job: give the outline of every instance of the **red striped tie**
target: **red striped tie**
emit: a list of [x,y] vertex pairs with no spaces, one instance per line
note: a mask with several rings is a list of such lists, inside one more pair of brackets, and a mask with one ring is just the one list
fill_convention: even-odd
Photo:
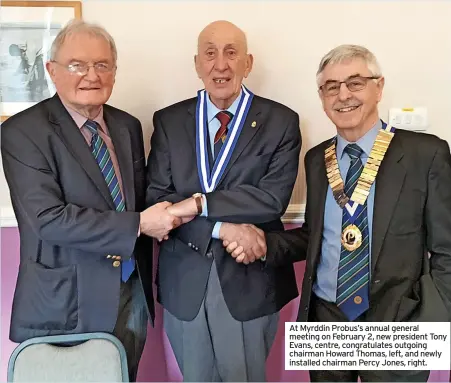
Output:
[[215,117],[220,121],[220,127],[216,134],[215,133],[214,144],[214,158],[216,159],[227,136],[227,130],[228,132],[227,126],[230,122],[233,116],[230,112],[226,111],[219,111]]

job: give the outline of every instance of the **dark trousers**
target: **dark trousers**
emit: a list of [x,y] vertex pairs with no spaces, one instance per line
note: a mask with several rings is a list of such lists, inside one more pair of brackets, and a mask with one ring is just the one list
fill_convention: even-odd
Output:
[[116,325],[113,333],[122,343],[126,351],[129,375],[130,382],[135,382],[139,363],[144,347],[146,341],[148,317],[145,298],[136,270],[135,270],[126,283],[121,282],[120,299],[118,317]]
[[[427,382],[430,371],[422,371],[400,370],[391,371],[383,370],[346,370],[336,370],[332,371],[328,370],[310,370],[310,378],[311,382],[357,382],[358,378],[363,382]],[[311,313],[311,321],[318,322],[350,322],[339,308],[333,303],[325,301],[312,294],[312,299],[310,307]],[[366,321],[365,313],[355,321]]]

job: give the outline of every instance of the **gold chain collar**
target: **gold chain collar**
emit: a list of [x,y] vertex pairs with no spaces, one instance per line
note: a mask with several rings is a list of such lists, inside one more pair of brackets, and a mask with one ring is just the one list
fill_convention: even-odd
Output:
[[384,129],[380,129],[374,143],[369,157],[359,178],[359,179],[350,199],[344,192],[344,182],[340,174],[336,152],[336,139],[329,145],[325,151],[325,162],[329,184],[333,192],[334,197],[340,207],[343,209],[350,200],[362,205],[364,204],[369,194],[372,185],[378,173],[380,165],[392,140],[394,133]]

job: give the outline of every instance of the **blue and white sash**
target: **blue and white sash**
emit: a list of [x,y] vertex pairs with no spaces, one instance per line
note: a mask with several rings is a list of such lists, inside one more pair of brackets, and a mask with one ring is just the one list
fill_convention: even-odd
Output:
[[236,113],[231,122],[226,139],[216,159],[211,172],[210,171],[212,164],[209,163],[207,145],[209,144],[208,137],[207,99],[208,95],[205,89],[198,91],[198,95],[196,111],[196,151],[198,172],[203,192],[208,193],[214,191],[226,168],[229,162],[238,140],[251,105],[252,100],[254,95],[242,84],[242,93]]

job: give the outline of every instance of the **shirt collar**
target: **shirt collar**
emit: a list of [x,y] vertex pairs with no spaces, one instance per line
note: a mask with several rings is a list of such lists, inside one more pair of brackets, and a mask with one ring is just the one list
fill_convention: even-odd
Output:
[[[84,125],[88,119],[84,116],[69,106],[67,104],[63,103],[64,106],[68,112],[75,122],[78,128],[81,129]],[[103,113],[103,105],[100,110],[98,115],[92,120],[96,122],[97,122],[103,131],[104,122]]]
[[[382,127],[382,121],[379,119],[373,127],[362,137],[355,143],[363,150],[364,156],[369,157],[370,153],[375,141],[379,131]],[[352,142],[349,142],[338,134],[337,136],[336,153],[338,159],[341,159],[344,153],[344,148]]]
[[[221,110],[214,105],[210,99],[209,95],[206,99],[207,99],[207,113],[208,123],[210,123]],[[229,108],[225,109],[234,115],[232,116],[235,116],[242,94],[242,90],[240,90],[240,92],[238,96]]]

